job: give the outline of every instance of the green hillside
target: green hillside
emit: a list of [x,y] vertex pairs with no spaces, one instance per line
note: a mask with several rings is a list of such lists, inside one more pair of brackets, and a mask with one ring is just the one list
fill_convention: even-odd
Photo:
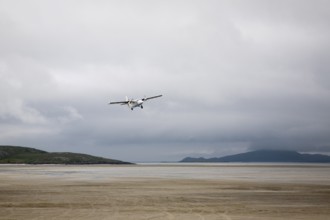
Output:
[[15,146],[6,146],[0,145],[0,164],[60,164],[130,164],[130,163],[117,160],[110,159],[83,154],[65,152],[57,153],[51,153],[44,151],[32,148]]

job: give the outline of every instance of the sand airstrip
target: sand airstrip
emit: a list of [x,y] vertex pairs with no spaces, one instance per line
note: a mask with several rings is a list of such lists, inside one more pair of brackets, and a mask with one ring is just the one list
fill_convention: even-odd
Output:
[[[88,219],[107,220],[119,220],[162,219],[166,220],[175,219],[179,220],[220,219],[228,220],[273,219],[325,220],[330,218],[330,166],[296,166],[264,167],[259,165],[251,166],[247,169],[243,167],[220,166],[216,167],[194,166],[126,166],[111,167],[107,166],[33,166],[1,165],[0,170],[0,219],[7,220],[46,220],[59,219],[82,220]],[[215,177],[210,174],[203,176],[203,169],[207,173],[211,169],[220,170],[228,176],[220,174]],[[191,176],[185,174],[191,171]]]

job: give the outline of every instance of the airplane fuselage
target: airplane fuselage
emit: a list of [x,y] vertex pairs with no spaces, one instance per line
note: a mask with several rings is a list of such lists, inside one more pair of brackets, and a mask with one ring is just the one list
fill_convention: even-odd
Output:
[[143,102],[140,98],[139,100],[132,100],[128,102],[128,105],[131,110],[132,110],[137,107],[139,107],[143,108]]

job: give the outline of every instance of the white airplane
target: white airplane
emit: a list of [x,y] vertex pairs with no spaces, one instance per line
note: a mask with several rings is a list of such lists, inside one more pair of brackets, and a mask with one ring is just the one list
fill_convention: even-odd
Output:
[[115,104],[128,105],[128,107],[132,110],[136,107],[141,107],[139,108],[143,109],[143,103],[148,100],[160,97],[163,95],[156,95],[158,96],[149,97],[145,98],[147,97],[140,99],[130,99],[130,101],[126,95],[126,101],[111,102],[108,104]]

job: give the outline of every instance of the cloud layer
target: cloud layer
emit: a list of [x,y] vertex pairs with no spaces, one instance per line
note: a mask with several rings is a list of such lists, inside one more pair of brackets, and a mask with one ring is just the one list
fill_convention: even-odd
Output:
[[[330,18],[328,1],[168,1],[163,3],[148,1],[11,1],[2,1],[0,3],[0,77],[0,143],[38,147],[50,151],[74,151],[133,161],[149,161],[178,160],[185,156],[220,156],[254,149],[267,148],[289,149],[305,152],[330,153],[330,65],[328,61],[330,54]],[[121,106],[108,106],[109,100],[119,101],[126,97],[139,98],[162,94],[162,98],[148,101],[143,110],[137,109],[133,111]]]

